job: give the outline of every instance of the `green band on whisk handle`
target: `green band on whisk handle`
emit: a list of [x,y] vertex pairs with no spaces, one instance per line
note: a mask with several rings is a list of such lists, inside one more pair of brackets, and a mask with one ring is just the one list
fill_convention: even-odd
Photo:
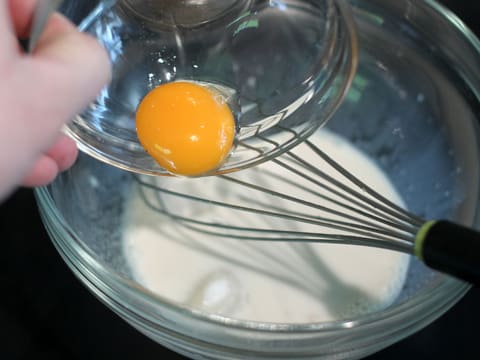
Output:
[[449,274],[478,286],[480,286],[480,233],[469,228],[447,221],[442,220],[440,221],[430,221],[424,224],[419,230],[416,236],[415,243],[415,255],[427,265],[433,269]]

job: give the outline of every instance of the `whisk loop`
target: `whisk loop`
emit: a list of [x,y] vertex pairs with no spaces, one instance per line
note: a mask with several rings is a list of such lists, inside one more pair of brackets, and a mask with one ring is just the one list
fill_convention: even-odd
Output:
[[[431,267],[475,283],[480,279],[480,236],[474,231],[446,221],[427,221],[407,211],[383,196],[351,173],[325,153],[311,141],[303,142],[301,155],[297,152],[298,147],[270,161],[268,166],[258,166],[247,171],[205,179],[171,179],[135,176],[145,203],[151,208],[190,229],[215,237],[254,241],[328,243],[369,246],[413,254]],[[188,187],[182,187],[183,181],[196,182],[215,181],[215,191],[190,191]],[[205,219],[198,215],[208,211],[218,212],[215,218]],[[261,141],[269,141],[266,137]]]

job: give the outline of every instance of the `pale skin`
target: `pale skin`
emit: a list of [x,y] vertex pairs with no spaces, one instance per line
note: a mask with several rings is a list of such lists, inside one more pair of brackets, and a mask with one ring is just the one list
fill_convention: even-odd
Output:
[[0,173],[0,202],[17,187],[22,185],[32,187],[48,184],[62,171],[70,167],[75,161],[78,151],[74,142],[61,133],[62,126],[89,104],[110,78],[110,66],[107,54],[94,39],[77,31],[74,25],[58,13],[51,16],[33,54],[26,54],[19,45],[18,39],[28,37],[32,13],[36,0],[1,0],[0,5]]

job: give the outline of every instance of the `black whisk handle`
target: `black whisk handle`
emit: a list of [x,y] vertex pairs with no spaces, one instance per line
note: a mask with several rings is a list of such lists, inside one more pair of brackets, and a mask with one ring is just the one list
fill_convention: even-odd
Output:
[[427,265],[433,269],[446,273],[480,287],[480,233],[474,230],[449,221],[441,220],[439,221],[431,221],[424,224],[417,234],[415,242],[415,255]]

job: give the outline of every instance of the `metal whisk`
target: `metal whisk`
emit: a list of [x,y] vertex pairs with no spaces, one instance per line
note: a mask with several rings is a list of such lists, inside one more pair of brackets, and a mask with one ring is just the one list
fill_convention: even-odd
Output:
[[[232,174],[200,179],[176,179],[136,176],[144,200],[148,206],[190,229],[216,237],[232,238],[240,240],[330,243],[368,246],[398,251],[414,255],[430,267],[480,285],[480,234],[472,230],[446,220],[428,221],[408,212],[367,185],[330,157],[311,141],[307,140],[301,145],[281,156],[271,160],[268,164]],[[206,181],[213,181],[212,186],[204,186]],[[208,218],[202,215],[208,213]]]

